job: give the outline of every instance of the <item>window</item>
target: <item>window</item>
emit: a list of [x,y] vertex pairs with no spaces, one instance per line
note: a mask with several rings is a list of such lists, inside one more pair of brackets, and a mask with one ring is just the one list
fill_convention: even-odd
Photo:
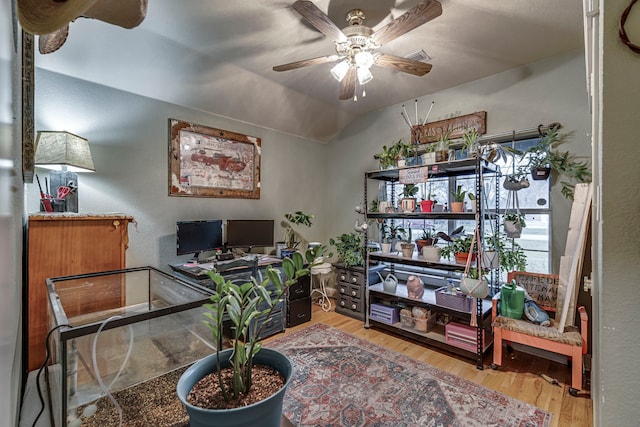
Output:
[[[517,241],[524,250],[527,258],[527,271],[543,273],[550,273],[551,267],[550,263],[551,255],[550,251],[551,234],[550,180],[536,181],[527,176],[530,186],[517,192],[520,212],[525,215],[526,226],[522,231],[521,237]],[[500,186],[500,209],[502,214],[508,208],[507,201],[509,191],[505,190],[502,184],[508,175],[513,173],[515,168],[511,161],[506,164],[500,160],[496,163],[501,167],[502,175]],[[514,142],[513,148],[523,151],[537,143],[537,139],[531,139]],[[519,158],[516,162],[523,163]],[[513,143],[504,143],[510,146]]]
[[[515,240],[524,250],[527,260],[527,271],[543,273],[549,273],[551,269],[550,261],[551,257],[550,248],[551,215],[550,198],[550,180],[537,181],[528,176],[530,186],[517,192],[520,212],[525,215],[526,226],[522,231],[521,237]],[[442,205],[450,206],[451,198],[448,188],[453,188],[457,185],[462,185],[464,191],[474,193],[477,185],[475,177],[469,176],[460,179],[434,177],[427,183],[417,184],[419,190],[416,196],[417,200],[426,199],[430,195]],[[411,240],[418,238],[422,233],[423,228],[432,226],[437,231],[441,231],[450,234],[461,225],[466,233],[472,233],[476,222],[472,220],[439,220],[405,219],[402,224],[406,231],[411,230]],[[507,202],[509,191],[504,188],[503,183],[507,176],[513,173],[515,168],[510,158],[506,163],[501,160],[496,161],[502,173],[499,184],[500,210],[501,215],[508,209]],[[490,210],[495,210],[496,187],[495,181],[485,178],[483,185],[483,192],[486,197],[484,206]],[[402,185],[398,184],[394,186],[386,186],[387,194],[383,194],[385,186],[381,186],[381,200],[394,200],[398,202],[402,197]],[[506,145],[522,151],[537,143],[537,138],[506,143]],[[488,222],[485,229],[485,235],[492,232],[493,223]],[[522,159],[516,158],[516,162],[523,164]],[[392,199],[391,189],[396,189]]]

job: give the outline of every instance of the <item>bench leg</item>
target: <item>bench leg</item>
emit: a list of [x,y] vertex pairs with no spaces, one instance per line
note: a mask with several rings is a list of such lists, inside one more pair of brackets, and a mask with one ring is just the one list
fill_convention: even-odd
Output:
[[572,376],[571,387],[569,390],[570,394],[577,395],[577,391],[582,389],[582,347],[574,346],[572,352],[571,358],[572,370]]
[[501,328],[494,328],[494,332],[493,355],[493,360],[492,369],[496,369],[501,366],[502,356],[502,333]]

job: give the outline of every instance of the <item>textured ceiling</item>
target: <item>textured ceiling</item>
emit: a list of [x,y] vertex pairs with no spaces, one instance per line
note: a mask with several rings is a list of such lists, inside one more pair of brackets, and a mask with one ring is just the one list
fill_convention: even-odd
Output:
[[[305,22],[290,6],[294,1],[272,0],[249,1],[207,0],[149,0],[147,17],[138,28],[127,30],[98,21],[81,18],[71,24],[69,38],[59,51],[46,55],[37,54],[36,63],[38,67],[134,93],[205,111],[319,141],[328,141],[357,116],[578,48],[582,45],[582,2],[578,0],[505,0],[442,0],[443,15],[381,47],[380,51],[402,57],[423,48],[431,57],[432,71],[422,78],[377,67],[372,68],[374,79],[366,85],[367,96],[356,101],[339,101],[339,84],[330,75],[331,63],[283,72],[273,72],[272,66],[334,53],[334,43]],[[416,4],[418,0],[319,0],[314,3],[341,28],[345,26],[344,16],[348,10],[357,7],[365,10],[368,26],[380,27]]]

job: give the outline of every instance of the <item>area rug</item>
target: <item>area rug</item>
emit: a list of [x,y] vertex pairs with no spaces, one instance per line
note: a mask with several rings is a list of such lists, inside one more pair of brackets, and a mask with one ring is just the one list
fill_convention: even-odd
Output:
[[549,426],[551,419],[550,413],[403,355],[378,346],[360,338],[323,324],[316,324],[279,338],[266,345],[284,353],[292,360],[295,372],[286,394],[283,413],[295,426],[435,426],[506,426],[518,427]]

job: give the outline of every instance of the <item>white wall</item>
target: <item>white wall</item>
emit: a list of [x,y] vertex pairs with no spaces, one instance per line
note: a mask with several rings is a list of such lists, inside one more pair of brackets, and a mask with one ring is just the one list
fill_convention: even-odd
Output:
[[[167,263],[187,259],[175,256],[175,224],[177,220],[200,219],[276,219],[276,241],[281,239],[284,230],[278,225],[286,212],[300,210],[317,215],[312,227],[300,231],[310,240],[324,240],[327,219],[322,183],[326,182],[326,146],[267,129],[94,84],[38,69],[36,73],[36,130],[65,130],[88,138],[97,172],[79,175],[79,211],[87,213],[121,212],[135,217],[136,225],[129,226],[129,249],[127,253],[127,266],[149,265],[167,270]],[[262,138],[261,196],[260,200],[181,197],[168,197],[168,118],[173,118]],[[28,212],[38,211],[38,190],[36,184],[27,186]],[[219,102],[235,102],[226,99]],[[37,172],[47,174],[44,169]]]
[[21,154],[19,150],[18,137],[19,133],[16,126],[14,106],[18,105],[19,85],[16,56],[13,41],[13,32],[9,0],[0,0],[0,296],[0,426],[17,426],[21,375],[21,321],[22,219],[23,196],[22,191]]
[[[487,111],[487,134],[509,132],[513,130],[534,128],[541,124],[560,122],[563,126],[562,132],[576,131],[574,135],[562,148],[590,159],[591,149],[589,133],[590,123],[585,85],[584,60],[582,51],[575,51],[439,92],[431,96],[419,98],[419,116],[421,121],[431,102],[436,101],[428,121],[434,121],[479,111]],[[410,138],[408,127],[401,117],[402,103],[392,107],[374,112],[355,121],[342,132],[329,146],[329,177],[327,199],[329,219],[328,235],[335,236],[352,230],[354,221],[358,216],[352,208],[363,200],[364,171],[379,168],[372,155],[380,152],[383,145],[389,145],[401,138],[407,143]],[[560,193],[559,185],[553,185],[551,204],[553,211],[553,270],[557,273],[559,266],[559,257],[564,251],[571,204]],[[414,113],[414,99],[404,102],[412,118]],[[370,90],[375,90],[375,80],[372,80]],[[429,85],[427,76],[423,77],[425,84]]]
[[[594,392],[595,425],[608,426],[636,426],[640,417],[640,406],[637,398],[640,387],[640,376],[638,368],[638,353],[640,349],[640,318],[638,314],[640,295],[637,267],[640,251],[640,224],[636,217],[640,204],[640,192],[637,187],[640,177],[638,166],[640,162],[640,151],[637,127],[640,116],[640,56],[624,46],[618,38],[618,24],[621,14],[629,2],[608,2],[600,1],[601,43],[599,57],[600,104],[596,111],[600,130],[596,147],[600,155],[598,179],[595,194],[602,194],[595,217],[594,237],[597,278],[595,285],[594,301],[599,308],[596,314],[597,326],[594,330],[594,379],[591,387]],[[640,8],[636,5],[629,17],[626,27],[630,39],[636,44],[640,43]]]

